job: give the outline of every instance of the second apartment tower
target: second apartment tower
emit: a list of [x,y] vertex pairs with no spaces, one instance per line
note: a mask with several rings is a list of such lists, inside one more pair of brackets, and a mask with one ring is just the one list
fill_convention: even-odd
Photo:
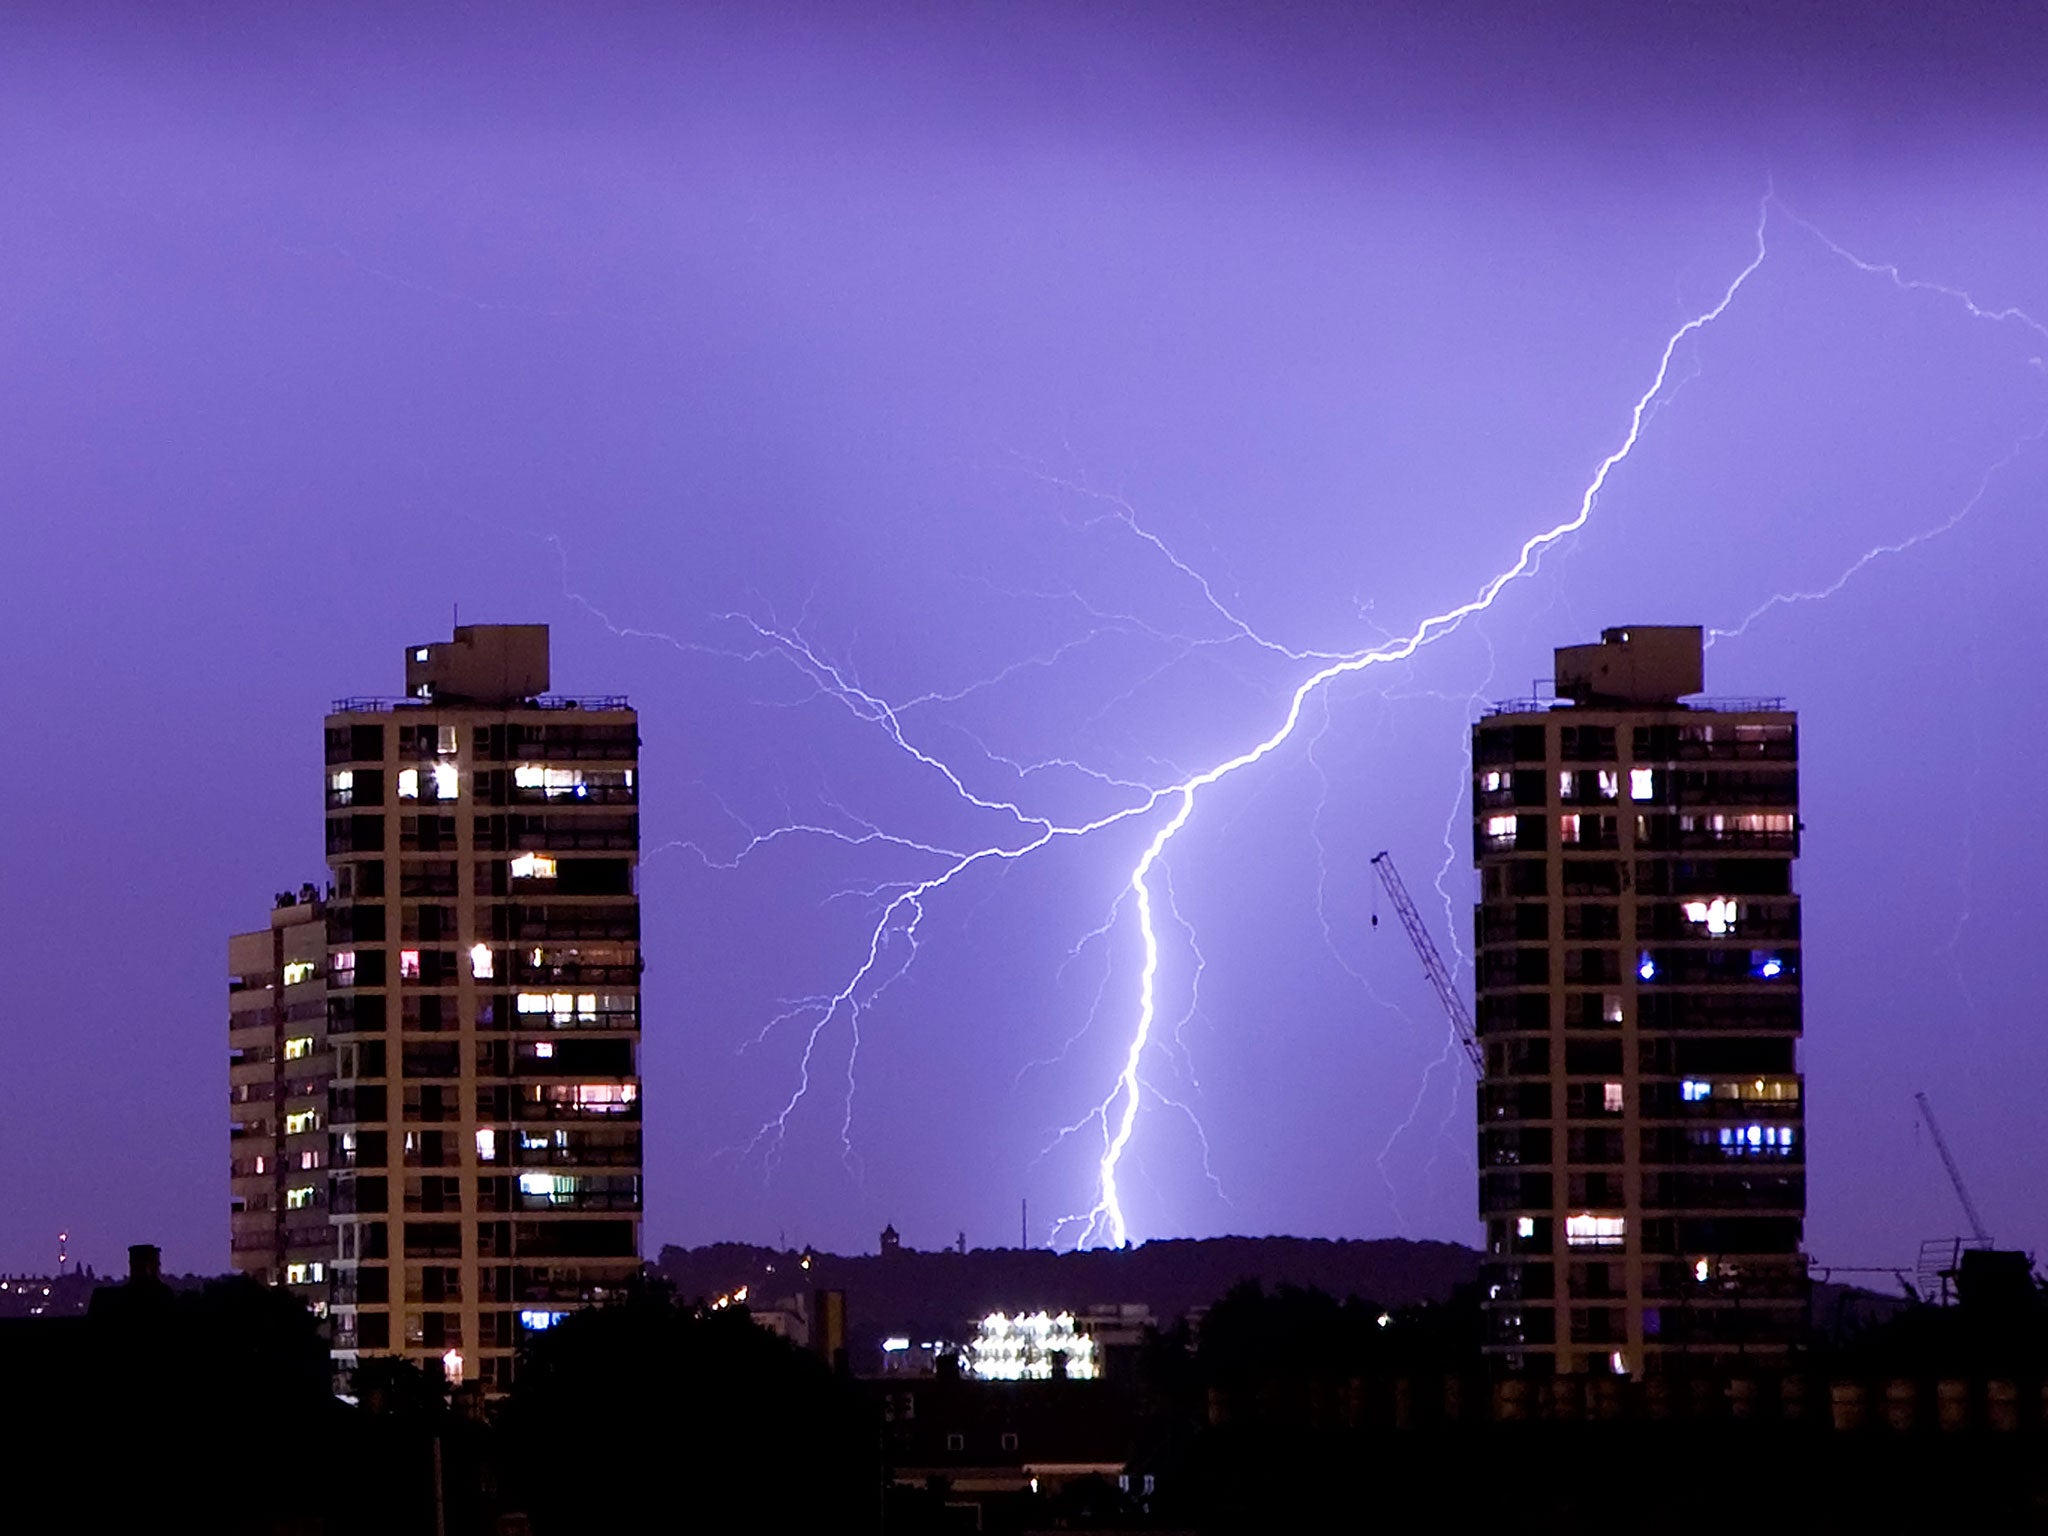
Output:
[[325,720],[328,1038],[334,1065],[330,1126],[333,1349],[343,1368],[362,1355],[397,1353],[502,1391],[522,1333],[551,1326],[566,1310],[614,1291],[638,1270],[642,1200],[637,717],[624,698],[551,698],[545,625],[458,626],[451,641],[408,648],[403,698],[342,698]]

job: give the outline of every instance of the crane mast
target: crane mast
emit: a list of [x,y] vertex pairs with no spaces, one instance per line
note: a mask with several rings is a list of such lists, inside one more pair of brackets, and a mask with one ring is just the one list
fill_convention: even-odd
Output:
[[1389,851],[1382,851],[1371,859],[1392,902],[1397,915],[1412,944],[1462,1046],[1478,1076],[1484,1078],[1484,1054],[1477,1040],[1473,1021],[1392,860]]
[[1966,1187],[1959,1168],[1953,1157],[1931,1109],[1927,1096],[1924,1092],[1917,1092],[1914,1097],[1976,1240],[1988,1247],[1992,1242],[1982,1219]]

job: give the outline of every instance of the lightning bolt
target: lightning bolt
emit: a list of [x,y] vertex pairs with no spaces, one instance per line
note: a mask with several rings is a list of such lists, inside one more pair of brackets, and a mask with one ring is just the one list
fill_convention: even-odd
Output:
[[1646,416],[1663,390],[1682,343],[1720,317],[1766,257],[1767,200],[1759,210],[1754,254],[1711,307],[1685,321],[1667,339],[1650,383],[1634,403],[1622,442],[1601,460],[1570,516],[1523,541],[1513,563],[1486,582],[1472,599],[1422,619],[1404,638],[1325,663],[1295,687],[1279,726],[1253,746],[1161,792],[1157,799],[1173,809],[1143,850],[1129,878],[1143,949],[1137,1015],[1121,1072],[1104,1103],[1104,1118],[1115,1125],[1100,1164],[1097,1201],[1084,1220],[1083,1246],[1098,1238],[1120,1247],[1130,1239],[1117,1176],[1133,1135],[1142,1099],[1140,1068],[1158,1014],[1159,939],[1155,928],[1151,876],[1171,844],[1188,823],[1203,792],[1264,760],[1293,737],[1308,702],[1335,680],[1412,657],[1425,646],[1456,631],[1466,620],[1491,608],[1504,589],[1534,571],[1543,551],[1585,526],[1610,476],[1630,455],[1640,439]]
[[[730,868],[787,835],[814,835],[854,844],[885,843],[900,857],[929,861],[924,874],[872,888],[875,911],[859,956],[838,987],[787,1004],[762,1035],[794,1026],[803,1036],[795,1089],[748,1146],[773,1153],[812,1086],[815,1057],[834,1024],[845,1023],[848,1038],[841,1143],[851,1168],[855,1071],[863,1013],[913,962],[928,901],[979,870],[1018,863],[1059,842],[1086,840],[1128,824],[1144,837],[1107,917],[1081,944],[1134,922],[1139,942],[1135,1008],[1116,1074],[1099,1099],[1052,1143],[1094,1127],[1101,1147],[1093,1202],[1054,1224],[1053,1241],[1072,1231],[1079,1246],[1127,1244],[1132,1232],[1121,1179],[1147,1104],[1185,1113],[1203,1135],[1189,1107],[1164,1095],[1146,1069],[1162,1028],[1162,916],[1185,929],[1166,882],[1169,853],[1213,788],[1265,762],[1296,737],[1312,703],[1321,705],[1326,726],[1332,686],[1347,677],[1406,661],[1493,607],[1507,588],[1536,572],[1547,552],[1586,526],[1614,474],[1633,455],[1651,419],[1698,369],[1685,344],[1721,318],[1765,261],[1774,207],[1865,273],[1887,275],[1900,289],[1946,295],[1979,319],[2025,324],[2048,339],[2048,330],[2018,310],[1986,309],[1960,290],[1903,277],[1895,268],[1863,262],[1791,214],[1767,191],[1757,208],[1753,252],[1711,303],[1670,331],[1616,446],[1600,459],[1568,515],[1522,541],[1512,560],[1468,599],[1422,619],[1402,634],[1374,624],[1379,637],[1369,648],[1337,653],[1304,649],[1262,636],[1122,500],[1046,476],[1049,482],[1094,499],[1101,520],[1147,546],[1194,586],[1220,635],[1172,634],[1130,615],[1096,610],[1069,592],[1096,626],[1078,639],[1013,665],[998,677],[892,704],[808,640],[802,630],[736,612],[717,616],[739,634],[734,646],[621,629],[579,594],[563,590],[616,633],[749,661],[777,659],[802,681],[803,701],[826,700],[887,740],[961,807],[1004,823],[1007,833],[978,847],[951,847],[951,839],[893,837],[846,808],[829,821],[807,821],[747,836],[739,853],[717,865]],[[1285,694],[1285,706],[1268,732],[1221,762],[1197,770],[1154,764],[1161,776],[1149,782],[1063,757],[1029,761],[1003,756],[976,742],[985,759],[1024,781],[1053,770],[1078,775],[1113,802],[1090,817],[1063,817],[1031,811],[1016,796],[970,788],[967,774],[920,737],[912,717],[919,708],[965,697],[1023,669],[1051,667],[1078,647],[1110,632],[1141,634],[1179,648],[1250,644],[1278,661],[1310,668]],[[1867,554],[1827,592],[1780,594],[1716,638],[1733,638],[1775,606],[1827,596],[1871,561],[1933,538],[1970,514],[1999,470],[2048,431],[2046,420],[1986,472],[1974,496],[1943,525]],[[1082,1033],[1100,1022],[1093,1007]]]

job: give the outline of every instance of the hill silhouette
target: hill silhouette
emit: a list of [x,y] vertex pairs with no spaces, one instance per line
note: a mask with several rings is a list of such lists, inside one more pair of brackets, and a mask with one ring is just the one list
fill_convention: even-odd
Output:
[[1126,1248],[1060,1252],[1040,1249],[896,1250],[880,1254],[848,1256],[730,1244],[688,1249],[665,1245],[656,1266],[685,1299],[709,1299],[747,1287],[749,1303],[759,1309],[819,1287],[846,1293],[849,1343],[858,1355],[891,1333],[919,1339],[961,1339],[970,1321],[993,1311],[1080,1310],[1097,1306],[1143,1304],[1162,1325],[1216,1302],[1243,1280],[1318,1289],[1338,1298],[1354,1296],[1391,1306],[1444,1301],[1455,1286],[1476,1280],[1479,1255],[1461,1245],[1436,1241],[1226,1237],[1155,1241]]

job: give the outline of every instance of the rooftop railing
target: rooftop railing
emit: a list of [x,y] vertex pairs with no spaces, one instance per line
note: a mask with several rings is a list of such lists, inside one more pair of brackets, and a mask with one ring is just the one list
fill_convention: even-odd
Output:
[[618,695],[558,696],[544,695],[537,697],[499,701],[476,701],[461,699],[440,699],[405,696],[351,696],[334,699],[329,714],[394,712],[409,709],[437,709],[460,708],[483,710],[622,711],[632,708],[627,696]]
[[1571,700],[1550,696],[1538,695],[1524,698],[1494,701],[1483,712],[1485,716],[1566,710],[1583,707],[1591,711],[1606,710],[1625,712],[1666,710],[1736,714],[1784,712],[1787,706],[1783,697],[1700,697],[1668,703],[1617,703],[1592,702],[1579,707]]

